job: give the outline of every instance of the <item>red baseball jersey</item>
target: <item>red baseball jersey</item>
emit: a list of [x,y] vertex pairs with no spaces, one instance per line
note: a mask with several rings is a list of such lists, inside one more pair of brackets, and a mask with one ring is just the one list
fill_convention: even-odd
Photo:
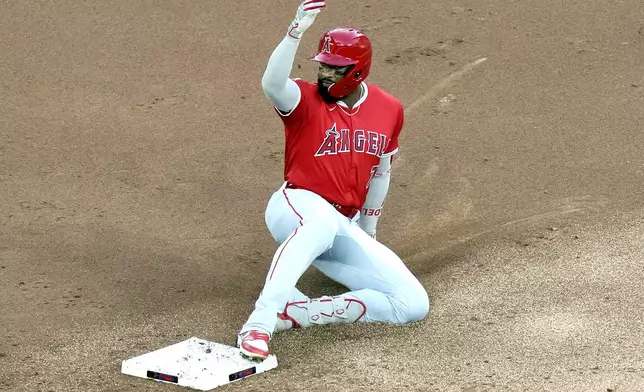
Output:
[[285,126],[285,156],[284,179],[298,187],[312,191],[330,202],[358,209],[362,208],[365,201],[370,181],[375,173],[380,161],[380,157],[394,154],[398,149],[398,137],[404,124],[404,111],[401,102],[373,84],[363,83],[364,92],[361,99],[352,110],[339,103],[328,104],[321,99],[316,84],[299,79],[295,81],[301,89],[301,98],[296,108],[286,115],[278,112]]

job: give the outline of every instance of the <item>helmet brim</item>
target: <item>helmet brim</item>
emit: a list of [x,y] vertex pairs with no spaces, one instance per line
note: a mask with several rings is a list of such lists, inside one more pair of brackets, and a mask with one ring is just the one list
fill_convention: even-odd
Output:
[[326,53],[320,53],[310,59],[317,62],[327,64],[329,65],[342,67],[350,65],[354,65],[358,62],[355,60],[334,54]]

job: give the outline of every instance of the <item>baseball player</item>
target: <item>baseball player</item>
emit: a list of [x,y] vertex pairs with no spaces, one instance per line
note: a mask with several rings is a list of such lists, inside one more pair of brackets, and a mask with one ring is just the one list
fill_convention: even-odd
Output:
[[[351,28],[336,28],[325,33],[319,42],[317,54],[311,59],[319,63],[318,79],[315,83],[289,78],[293,63],[302,36],[326,5],[326,0],[305,0],[299,7],[286,35],[271,55],[262,79],[262,88],[285,127],[285,154],[284,183],[271,197],[265,210],[265,221],[272,236],[279,245],[267,274],[264,287],[251,314],[239,333],[237,343],[243,356],[262,361],[269,355],[269,341],[275,332],[291,328],[338,323],[372,322],[407,323],[423,319],[429,311],[428,293],[396,254],[376,240],[376,227],[389,186],[392,157],[398,150],[398,138],[404,123],[404,112],[400,101],[366,80],[370,71],[372,49],[370,41],[361,31]],[[345,294],[311,299],[296,289],[296,283],[311,265],[350,290]]]

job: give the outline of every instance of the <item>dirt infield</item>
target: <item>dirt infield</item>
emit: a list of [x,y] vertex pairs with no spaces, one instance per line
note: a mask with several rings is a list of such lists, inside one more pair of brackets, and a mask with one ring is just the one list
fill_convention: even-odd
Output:
[[[308,61],[323,30],[336,25],[352,25],[365,29],[375,46],[371,80],[400,98],[409,110],[378,239],[400,254],[431,294],[432,307],[427,320],[407,326],[353,325],[290,331],[276,336],[272,347],[281,364],[277,370],[222,388],[227,391],[509,391],[640,392],[644,390],[644,12],[641,0],[553,1],[370,1],[360,3],[331,1],[301,43],[293,76],[313,78],[316,67]],[[264,205],[282,180],[282,127],[261,90],[260,81],[267,59],[292,19],[298,1],[84,2],[62,0],[54,2],[2,1],[0,21],[0,391],[82,392],[179,391],[183,389],[120,375],[120,361],[192,336],[232,344],[260,291],[275,246],[264,224]],[[343,289],[312,270],[301,280],[301,289],[312,296]]]

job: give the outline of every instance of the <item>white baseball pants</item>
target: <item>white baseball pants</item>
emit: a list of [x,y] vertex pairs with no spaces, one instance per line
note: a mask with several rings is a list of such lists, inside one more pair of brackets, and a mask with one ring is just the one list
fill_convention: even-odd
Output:
[[351,290],[346,296],[361,301],[366,308],[366,312],[359,322],[374,322],[405,323],[423,319],[429,311],[429,298],[425,289],[395,253],[365,233],[355,222],[339,213],[333,206],[316,194],[307,190],[286,188],[285,184],[269,199],[264,218],[270,233],[279,245],[266,278],[264,288],[255,304],[255,308],[240,333],[252,330],[258,330],[272,335],[277,321],[277,314],[283,311],[289,301],[308,300],[306,296],[296,289],[297,282],[307,269],[312,265],[329,277]]

